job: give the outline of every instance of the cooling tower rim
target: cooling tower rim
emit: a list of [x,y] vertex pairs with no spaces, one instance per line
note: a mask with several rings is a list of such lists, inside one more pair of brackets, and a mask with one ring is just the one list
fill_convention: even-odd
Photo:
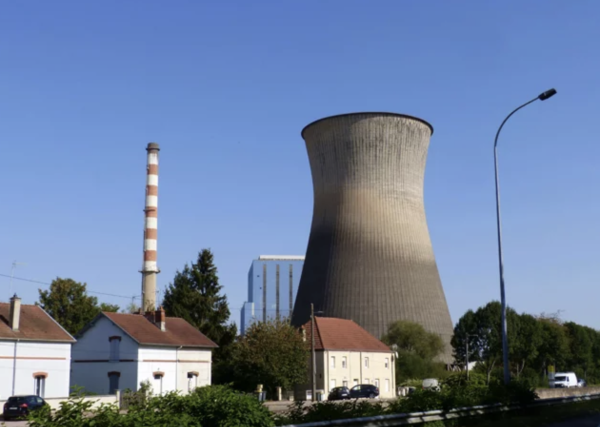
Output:
[[304,134],[307,129],[318,123],[326,120],[348,116],[363,115],[370,115],[391,116],[414,120],[422,123],[429,127],[431,131],[431,134],[433,134],[434,130],[433,126],[428,122],[422,119],[417,117],[404,114],[388,112],[357,112],[353,113],[348,113],[340,114],[324,117],[310,123],[303,128],[300,135],[304,138]]

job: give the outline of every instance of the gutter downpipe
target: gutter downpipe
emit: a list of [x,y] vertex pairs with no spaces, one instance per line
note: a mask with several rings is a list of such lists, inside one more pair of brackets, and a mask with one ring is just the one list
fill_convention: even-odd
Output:
[[16,377],[16,373],[17,365],[16,367],[17,361],[17,348],[19,340],[18,338],[15,342],[14,348],[13,367],[12,389],[12,393],[13,397],[15,395]]
[[178,356],[178,352],[183,346],[178,347],[180,348],[176,348],[176,361],[175,384],[175,391],[178,391],[178,373],[179,375],[178,368],[178,360],[179,362]]

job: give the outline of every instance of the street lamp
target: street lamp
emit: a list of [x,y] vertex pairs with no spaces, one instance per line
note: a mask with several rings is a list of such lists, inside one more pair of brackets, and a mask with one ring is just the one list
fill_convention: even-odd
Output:
[[557,93],[555,89],[551,89],[544,92],[535,98],[521,105],[511,112],[504,120],[500,126],[495,137],[494,148],[495,181],[496,191],[496,202],[497,224],[498,250],[501,299],[502,315],[502,342],[503,356],[504,378],[504,383],[507,384],[510,382],[510,373],[508,363],[508,351],[507,330],[506,307],[504,279],[501,233],[500,207],[499,184],[497,150],[498,137],[504,125],[511,116],[519,110],[539,99],[542,101],[548,99]]
[[474,337],[478,338],[478,335],[468,334],[466,336],[466,354],[465,352],[466,360],[466,365],[467,381],[469,381],[469,339],[470,337]]
[[[315,340],[315,332],[314,328],[315,318],[314,305],[315,304],[311,303],[311,386],[312,392],[311,399],[313,402],[316,401],[316,363]],[[322,314],[322,311],[318,311],[317,314]]]

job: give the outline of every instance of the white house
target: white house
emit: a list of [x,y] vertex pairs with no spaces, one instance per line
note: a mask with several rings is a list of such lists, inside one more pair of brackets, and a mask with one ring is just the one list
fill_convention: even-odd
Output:
[[4,400],[13,395],[34,394],[44,398],[63,397],[68,397],[70,389],[70,376],[71,346],[76,340],[39,306],[21,304],[21,299],[15,295],[10,299],[10,303],[0,303],[0,400]]
[[[372,384],[378,387],[382,398],[390,398],[395,396],[395,379],[394,352],[385,344],[354,322],[350,320],[335,318],[315,317],[316,388],[325,392],[325,398],[334,387],[346,386],[350,389],[355,386],[363,384]],[[296,387],[296,397],[304,400],[311,387],[310,382],[301,386]],[[308,343],[311,343],[311,321],[301,327]]]
[[186,393],[197,387],[211,384],[212,350],[218,346],[182,318],[166,317],[163,309],[143,314],[127,314],[104,312],[99,314],[78,336],[77,342],[73,347],[73,354],[71,384],[98,394],[111,394],[118,390],[138,390],[142,382],[149,381],[155,395],[177,390]]

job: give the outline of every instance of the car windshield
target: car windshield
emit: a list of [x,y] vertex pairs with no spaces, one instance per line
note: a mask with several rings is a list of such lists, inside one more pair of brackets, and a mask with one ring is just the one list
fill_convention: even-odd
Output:
[[567,381],[567,377],[565,376],[556,376],[555,379],[555,381]]

